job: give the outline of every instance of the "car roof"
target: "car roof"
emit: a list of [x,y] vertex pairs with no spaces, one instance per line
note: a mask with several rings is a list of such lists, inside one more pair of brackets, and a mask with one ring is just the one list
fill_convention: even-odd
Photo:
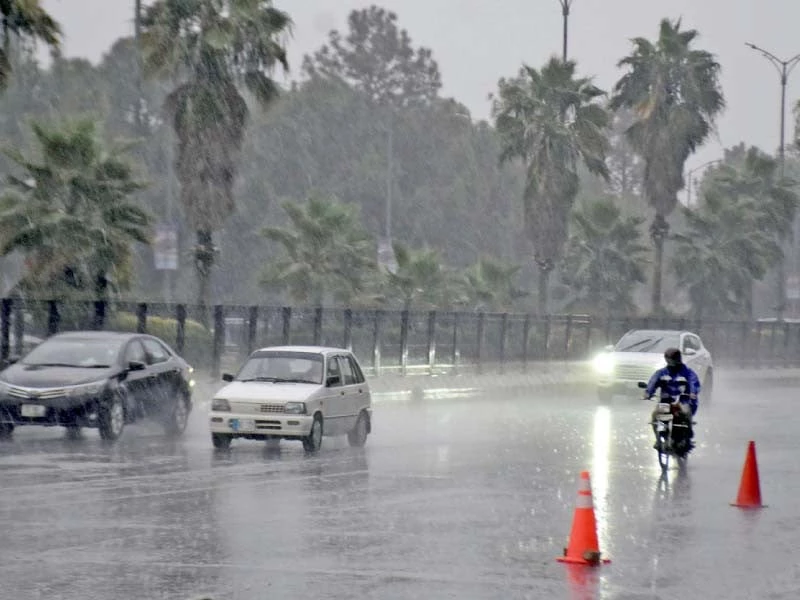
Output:
[[654,329],[633,329],[626,332],[625,335],[632,333],[644,333],[660,335],[669,335],[682,334],[689,333],[693,335],[699,335],[693,332],[685,330]]
[[257,349],[255,352],[270,351],[295,352],[300,353],[318,353],[328,355],[326,354],[343,353],[350,353],[352,352],[344,348],[322,346],[304,345],[285,345],[281,346],[270,346]]
[[102,331],[84,330],[86,331],[74,331],[58,333],[50,337],[50,339],[81,339],[110,340],[119,340],[121,341],[143,336],[149,335],[145,334],[130,332]]

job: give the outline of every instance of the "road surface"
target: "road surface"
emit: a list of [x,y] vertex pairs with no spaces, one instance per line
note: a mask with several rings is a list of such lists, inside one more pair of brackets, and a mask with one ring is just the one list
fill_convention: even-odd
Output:
[[[388,403],[375,406],[375,427],[364,450],[349,449],[345,440],[326,439],[318,456],[305,456],[299,443],[283,442],[277,448],[250,441],[235,441],[229,454],[212,451],[203,411],[195,412],[185,438],[169,442],[156,428],[130,427],[116,446],[105,446],[93,430],[72,441],[60,430],[17,430],[12,441],[0,443],[0,582],[3,599],[96,600],[315,598],[336,599],[541,598],[633,600],[663,598],[787,599],[800,597],[800,481],[797,476],[798,429],[796,387],[773,380],[767,386],[718,383],[715,402],[698,413],[697,446],[685,471],[673,471],[662,481],[646,420],[653,405],[619,399],[610,408],[598,407],[593,394],[442,399],[418,403]],[[579,471],[591,472],[601,549],[613,562],[596,570],[570,569],[554,560],[566,543],[576,499]],[[728,506],[737,493],[747,442],[756,440],[765,510],[747,512]]]

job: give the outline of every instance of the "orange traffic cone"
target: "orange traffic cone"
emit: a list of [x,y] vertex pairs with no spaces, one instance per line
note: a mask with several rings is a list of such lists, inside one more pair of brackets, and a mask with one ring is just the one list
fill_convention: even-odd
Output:
[[750,440],[748,447],[736,502],[731,505],[743,508],[759,508],[764,507],[761,500],[760,486],[755,446],[755,442]]
[[568,547],[564,549],[564,555],[556,559],[560,562],[577,564],[594,565],[611,562],[607,559],[601,559],[597,535],[589,472],[584,470],[580,475],[577,504],[574,513]]

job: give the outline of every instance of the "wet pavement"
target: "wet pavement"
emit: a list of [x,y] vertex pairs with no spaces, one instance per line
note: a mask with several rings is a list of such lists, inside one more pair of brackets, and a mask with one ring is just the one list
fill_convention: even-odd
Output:
[[[3,600],[56,599],[86,600],[215,598],[239,600],[310,597],[330,599],[546,598],[634,600],[664,598],[800,598],[800,484],[797,473],[798,427],[796,386],[769,382],[766,390],[755,381],[746,388],[719,383],[714,404],[700,409],[697,430],[698,445],[685,470],[672,470],[663,481],[646,422],[652,405],[620,398],[609,408],[598,406],[593,396],[494,397],[376,405],[374,431],[363,451],[349,448],[345,439],[326,439],[318,456],[305,456],[299,443],[283,442],[277,447],[237,440],[229,453],[214,453],[207,433],[204,410],[195,412],[185,438],[170,442],[156,428],[130,427],[116,446],[105,446],[93,430],[72,441],[60,430],[17,430],[13,441],[0,443],[0,596]],[[566,543],[576,499],[579,471],[591,472],[601,549],[613,562],[596,570],[568,567],[555,561]],[[756,440],[765,509],[753,512],[732,508],[749,439]]]

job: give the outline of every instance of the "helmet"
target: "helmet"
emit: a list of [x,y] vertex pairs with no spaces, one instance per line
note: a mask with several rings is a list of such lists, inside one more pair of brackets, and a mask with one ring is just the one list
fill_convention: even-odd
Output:
[[680,350],[676,348],[669,348],[664,352],[664,357],[666,361],[668,367],[676,367],[682,365],[682,356]]

